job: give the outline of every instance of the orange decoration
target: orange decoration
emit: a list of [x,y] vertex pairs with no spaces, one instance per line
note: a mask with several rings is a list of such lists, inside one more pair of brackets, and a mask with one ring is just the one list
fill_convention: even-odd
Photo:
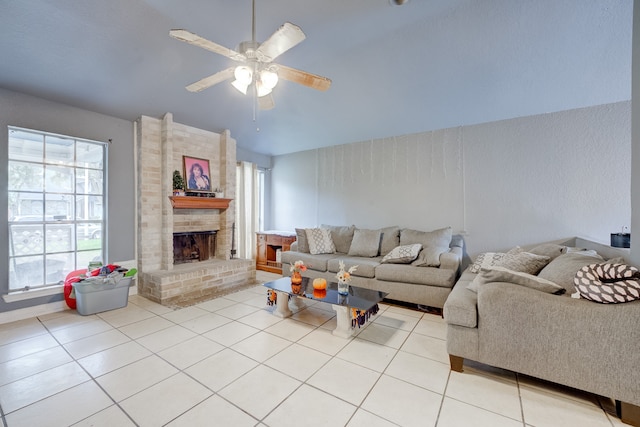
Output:
[[291,283],[294,284],[301,284],[302,282],[302,276],[300,272],[293,271],[291,277]]
[[327,284],[326,280],[323,278],[317,278],[313,280],[313,288],[316,290],[326,290]]
[[326,289],[314,289],[313,293],[313,297],[316,298],[321,299],[326,297]]

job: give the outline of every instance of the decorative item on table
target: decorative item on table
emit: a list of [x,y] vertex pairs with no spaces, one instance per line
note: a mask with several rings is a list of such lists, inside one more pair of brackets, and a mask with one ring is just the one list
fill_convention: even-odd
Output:
[[376,314],[379,310],[378,304],[375,304],[373,307],[367,310],[361,310],[354,308],[351,309],[352,313],[352,327],[355,328],[357,324],[358,328],[359,328],[365,324],[369,320],[371,316]]
[[318,299],[322,299],[326,297],[326,290],[327,284],[326,279],[322,278],[315,278],[313,281],[313,297]]
[[291,277],[291,281],[292,285],[294,284],[298,285],[301,284],[302,280],[302,275],[301,273],[307,270],[307,268],[302,260],[297,260],[299,261],[295,261],[295,263],[290,266]]
[[217,187],[213,189],[213,193],[215,198],[224,198],[224,192],[222,188]]
[[[276,304],[277,304],[277,294],[275,290],[271,289],[267,289],[267,305],[272,306]],[[288,300],[290,300],[292,295],[288,295]]]
[[335,277],[338,279],[338,293],[341,295],[347,295],[349,292],[349,284],[351,281],[351,277],[352,273],[356,271],[358,266],[356,265],[352,266],[345,272],[345,265],[343,261],[339,259],[339,270]]

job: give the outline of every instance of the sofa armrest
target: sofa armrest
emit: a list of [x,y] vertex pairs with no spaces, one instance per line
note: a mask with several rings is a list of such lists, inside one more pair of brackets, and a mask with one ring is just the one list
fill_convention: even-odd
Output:
[[292,243],[291,243],[290,247],[290,251],[298,251],[298,244],[297,240]]
[[449,252],[442,253],[440,256],[440,268],[444,269],[448,269],[457,271],[460,267],[462,256],[462,248],[455,246],[450,248]]

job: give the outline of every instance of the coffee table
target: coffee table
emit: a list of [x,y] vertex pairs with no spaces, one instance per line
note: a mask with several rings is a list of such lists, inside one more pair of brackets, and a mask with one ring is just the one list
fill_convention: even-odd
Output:
[[327,282],[326,294],[320,295],[315,295],[311,279],[304,276],[298,292],[292,291],[291,280],[288,276],[276,280],[264,283],[263,286],[277,292],[276,309],[273,314],[283,318],[289,317],[293,314],[289,308],[288,301],[289,295],[296,297],[293,302],[300,308],[302,298],[314,300],[331,305],[337,316],[337,327],[332,333],[336,336],[347,338],[352,336],[354,329],[352,325],[351,309],[354,308],[365,312],[375,307],[388,293],[349,285],[349,295],[340,295],[337,291],[337,282]]

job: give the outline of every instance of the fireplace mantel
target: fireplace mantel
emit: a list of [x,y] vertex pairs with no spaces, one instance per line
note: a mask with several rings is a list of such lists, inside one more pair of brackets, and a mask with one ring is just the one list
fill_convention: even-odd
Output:
[[203,197],[181,196],[169,196],[173,209],[227,209],[232,199]]

